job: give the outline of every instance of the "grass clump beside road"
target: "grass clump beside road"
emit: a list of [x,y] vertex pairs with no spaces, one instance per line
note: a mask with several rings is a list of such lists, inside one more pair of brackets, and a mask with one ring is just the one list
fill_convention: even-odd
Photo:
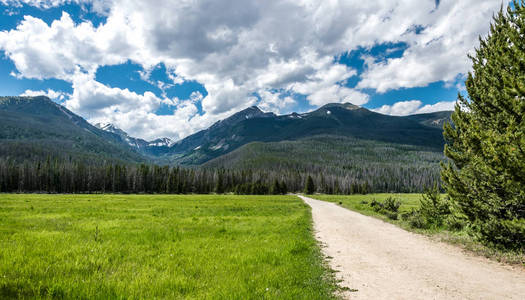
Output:
[[312,198],[325,201],[334,202],[344,207],[361,213],[365,215],[372,216],[385,220],[395,221],[390,219],[384,214],[375,208],[375,203],[384,203],[390,198],[400,202],[398,210],[399,213],[405,213],[409,212],[413,209],[417,209],[419,206],[419,199],[421,198],[421,194],[397,194],[381,193],[379,194],[372,194],[362,195],[358,194],[352,195],[326,195],[322,194],[308,195]]
[[333,276],[324,264],[319,248],[313,237],[310,209],[296,197],[289,196],[173,195],[0,195],[0,293],[0,298],[78,298],[101,299],[124,298],[262,299],[266,298],[297,299],[333,299],[336,286]]
[[[362,214],[375,217],[394,224],[407,230],[427,235],[435,239],[457,245],[476,254],[490,258],[494,260],[511,264],[516,264],[525,267],[525,253],[518,251],[504,250],[484,245],[480,241],[475,238],[475,234],[466,226],[452,213],[445,216],[443,204],[438,198],[433,204],[429,197],[423,198],[423,194],[393,194],[383,193],[381,194],[353,195],[322,195],[317,194],[309,197],[317,199],[336,203],[344,207]],[[422,198],[427,204],[421,209]],[[438,215],[443,214],[442,218]]]

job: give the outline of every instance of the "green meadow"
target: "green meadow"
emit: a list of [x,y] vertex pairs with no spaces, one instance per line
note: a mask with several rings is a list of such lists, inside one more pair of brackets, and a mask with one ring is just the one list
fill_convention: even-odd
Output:
[[178,195],[18,195],[0,194],[0,298],[7,298],[158,299],[331,299],[337,287],[332,273],[323,262],[319,247],[312,234],[311,210],[295,196]]
[[405,225],[400,222],[394,222],[393,220],[389,220],[386,216],[374,210],[369,204],[374,200],[381,202],[385,201],[387,198],[392,197],[399,201],[401,205],[399,208],[399,213],[409,212],[413,209],[416,209],[420,207],[420,200],[423,194],[409,193],[396,194],[390,193],[379,193],[377,194],[368,194],[364,195],[360,194],[348,195],[331,195],[319,194],[311,195],[312,198],[325,201],[337,203],[343,207],[353,210],[365,215],[372,216],[400,225]]

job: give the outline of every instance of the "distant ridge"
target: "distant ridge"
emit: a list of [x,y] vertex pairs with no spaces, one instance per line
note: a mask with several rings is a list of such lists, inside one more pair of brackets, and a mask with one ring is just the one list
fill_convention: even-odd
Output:
[[272,142],[298,139],[320,135],[345,136],[369,140],[427,147],[441,151],[444,143],[441,129],[444,122],[450,120],[451,112],[443,112],[403,117],[385,115],[368,110],[350,103],[332,103],[323,106],[316,110],[301,114],[295,113],[278,116],[272,113],[263,113],[258,107],[251,107],[241,111],[222,121],[216,123],[209,128],[187,137],[175,143],[172,152],[178,155],[175,160],[182,164],[200,164],[230,152],[250,142]]
[[[161,138],[150,141],[132,137],[122,130],[112,124],[97,124],[93,126],[84,119],[46,97],[0,97],[0,138],[2,142],[0,155],[16,157],[53,154],[87,156],[102,159],[117,159],[125,161],[150,161],[163,164],[199,165],[233,151],[251,142],[268,142],[293,141],[316,136],[348,137],[354,139],[416,146],[441,151],[444,143],[442,136],[442,125],[450,120],[451,112],[440,112],[402,117],[383,115],[349,103],[335,103],[327,104],[313,111],[300,114],[276,115],[270,112],[265,113],[256,106],[246,108],[221,121],[215,123],[207,129],[198,132],[176,142],[166,138]],[[34,151],[27,151],[28,155],[20,155],[16,147],[40,149],[36,155]]]
[[0,157],[9,157],[17,160],[40,159],[48,157],[60,157],[64,158],[73,157],[87,161],[101,161],[108,160],[134,162],[145,161],[141,155],[120,142],[118,136],[96,128],[79,116],[44,96],[38,97],[0,97]]

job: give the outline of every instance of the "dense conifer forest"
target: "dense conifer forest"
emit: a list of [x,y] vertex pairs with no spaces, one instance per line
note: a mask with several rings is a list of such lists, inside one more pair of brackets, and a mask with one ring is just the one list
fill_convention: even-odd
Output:
[[296,192],[304,191],[307,177],[312,177],[314,192],[333,194],[348,194],[378,192],[420,192],[439,181],[439,163],[444,160],[441,126],[448,120],[450,112],[445,112],[399,117],[384,115],[350,104],[328,104],[308,113],[278,116],[272,113],[265,113],[256,107],[247,108],[203,130],[178,141],[159,145],[154,141],[149,142],[131,137],[123,131],[110,126],[103,130],[46,97],[0,97],[0,192],[97,193],[224,193],[257,194]]
[[356,166],[355,170],[349,170],[338,175],[334,170],[327,167],[325,172],[317,165],[301,168],[269,168],[265,170],[261,168],[226,168],[163,166],[147,164],[135,164],[112,162],[94,163],[49,157],[43,160],[21,162],[9,159],[0,159],[0,192],[86,193],[199,193],[280,194],[304,191],[307,176],[313,177],[315,192],[331,194],[349,194],[379,192],[419,192],[437,179],[438,168],[420,168],[419,171],[410,166],[385,169],[378,166]]

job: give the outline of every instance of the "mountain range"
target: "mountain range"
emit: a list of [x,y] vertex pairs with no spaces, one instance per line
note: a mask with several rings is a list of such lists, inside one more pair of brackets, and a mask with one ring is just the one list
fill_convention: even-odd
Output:
[[400,117],[380,114],[349,103],[339,104],[327,104],[314,111],[300,114],[296,113],[281,115],[262,111],[255,106],[242,110],[223,120],[217,122],[208,128],[175,142],[168,138],[161,138],[151,141],[133,137],[112,124],[92,124],[60,105],[43,96],[37,97],[0,97],[0,156],[22,160],[48,156],[73,157],[88,160],[113,160],[127,162],[152,162],[161,164],[199,165],[207,163],[211,166],[227,154],[231,157],[248,149],[253,152],[253,143],[274,143],[287,142],[291,145],[300,144],[303,148],[305,141],[314,141],[318,137],[332,141],[351,140],[354,147],[357,140],[366,144],[375,143],[397,147],[404,145],[432,152],[441,152],[443,147],[442,127],[444,122],[450,121],[451,112],[441,112]]

